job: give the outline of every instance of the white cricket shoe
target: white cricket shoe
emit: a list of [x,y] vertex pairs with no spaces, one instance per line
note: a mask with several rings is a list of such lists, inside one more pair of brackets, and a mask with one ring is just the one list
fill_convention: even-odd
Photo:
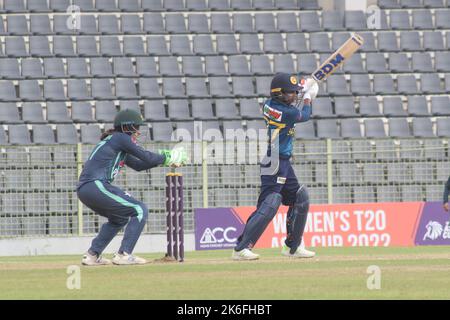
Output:
[[112,264],[111,260],[101,257],[103,256],[92,255],[87,252],[83,257],[81,261],[82,265],[89,266],[112,265],[110,264]]
[[310,258],[315,256],[315,252],[307,250],[304,246],[299,246],[294,254],[291,254],[290,252],[290,248],[285,244],[283,244],[282,252],[282,255],[294,258]]
[[255,260],[259,259],[259,255],[254,253],[249,249],[246,248],[240,251],[233,250],[232,255],[232,259],[235,260]]
[[123,254],[119,254],[119,253],[114,254],[112,261],[113,264],[118,265],[127,265],[146,264],[147,260],[143,258],[137,257],[139,256],[129,255],[130,254],[124,252]]

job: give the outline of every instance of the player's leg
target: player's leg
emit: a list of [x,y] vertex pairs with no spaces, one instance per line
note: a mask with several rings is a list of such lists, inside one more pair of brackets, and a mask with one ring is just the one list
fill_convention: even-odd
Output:
[[282,191],[283,199],[283,204],[288,205],[289,209],[287,215],[286,223],[287,237],[282,252],[286,255],[298,257],[311,257],[315,255],[315,253],[306,249],[301,245],[304,231],[306,224],[309,207],[309,197],[307,189],[304,185],[300,186],[295,175],[291,167],[286,184]]
[[258,199],[257,209],[252,214],[247,221],[242,235],[238,238],[238,242],[233,252],[233,258],[239,260],[240,260],[239,254],[248,255],[249,260],[258,258],[259,257],[249,250],[254,246],[265,230],[267,226],[276,214],[281,202],[282,197],[280,193],[283,187],[285,179],[287,166],[286,165],[287,161],[280,161],[280,165],[276,174],[272,175],[261,175],[261,192]]
[[[92,241],[92,245],[88,253],[95,253],[99,256],[106,247],[117,234],[127,223],[131,225],[125,229],[124,238],[122,242],[121,251],[115,255],[112,262],[116,264],[133,264],[146,263],[145,259],[132,256],[131,253],[142,231],[147,219],[148,211],[146,206],[129,195],[119,188],[96,180],[95,182],[89,184],[89,188],[85,189],[85,184],[79,191],[80,200],[93,210],[102,215],[108,218],[108,222],[102,226],[99,233],[96,238]],[[80,190],[82,195],[80,196]]]

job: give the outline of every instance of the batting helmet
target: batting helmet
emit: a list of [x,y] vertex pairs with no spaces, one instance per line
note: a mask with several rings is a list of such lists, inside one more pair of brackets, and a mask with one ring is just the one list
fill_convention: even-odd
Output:
[[114,123],[114,127],[131,126],[139,126],[144,124],[142,115],[136,111],[130,109],[126,109],[121,111],[115,116]]

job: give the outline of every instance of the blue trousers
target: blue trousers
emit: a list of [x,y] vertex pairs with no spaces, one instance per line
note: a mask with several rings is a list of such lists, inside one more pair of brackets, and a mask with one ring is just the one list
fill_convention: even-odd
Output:
[[121,229],[126,225],[124,235],[119,252],[124,252],[131,254],[141,234],[147,220],[148,214],[148,209],[145,204],[135,199],[121,189],[106,182],[96,181],[85,183],[80,187],[77,192],[80,201],[98,214],[108,219],[108,222],[102,225],[98,235],[93,239],[90,250],[100,255]]
[[289,159],[279,159],[279,166],[278,170],[275,174],[271,175],[261,175],[261,191],[258,199],[257,208],[258,208],[267,196],[271,193],[278,193],[282,195],[282,203],[287,206],[291,206],[295,203],[297,190],[300,188],[298,181]]
[[[286,244],[290,246],[291,236],[291,231],[292,227],[290,223],[291,217],[293,210],[293,206],[296,200],[296,194],[300,186],[289,159],[279,159],[279,167],[273,175],[261,175],[261,191],[258,200],[256,210],[248,217],[247,224],[254,217],[266,197],[272,193],[279,193],[282,197],[282,204],[289,206],[287,221],[287,235]],[[243,239],[244,233],[238,238],[236,250],[242,250],[245,245],[240,241]],[[243,232],[247,232],[245,228]],[[254,239],[256,244],[257,239]]]

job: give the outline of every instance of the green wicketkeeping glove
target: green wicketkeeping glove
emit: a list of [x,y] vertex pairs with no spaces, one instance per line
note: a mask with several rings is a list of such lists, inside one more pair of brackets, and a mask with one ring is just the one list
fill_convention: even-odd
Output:
[[159,150],[159,154],[161,154],[165,156],[165,161],[163,165],[166,166],[175,167],[179,167],[182,165],[186,164],[187,160],[188,160],[186,151],[182,148],[176,148],[172,150],[165,150],[167,149]]

